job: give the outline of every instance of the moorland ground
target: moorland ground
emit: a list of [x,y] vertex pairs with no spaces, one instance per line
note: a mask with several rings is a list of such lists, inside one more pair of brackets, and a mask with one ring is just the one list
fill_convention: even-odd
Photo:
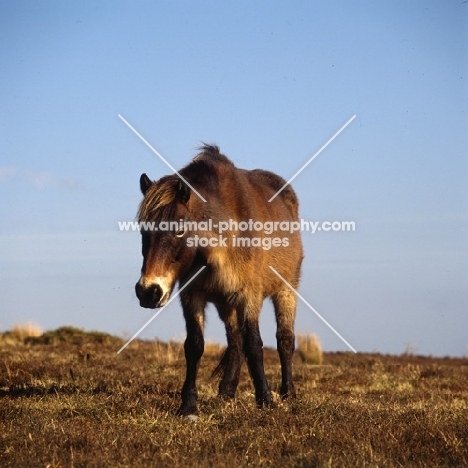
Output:
[[422,357],[413,355],[393,356],[375,354],[325,353],[322,365],[306,365],[295,354],[294,375],[298,396],[295,400],[280,402],[277,393],[280,383],[279,359],[275,350],[264,349],[266,375],[276,396],[276,407],[259,410],[255,404],[252,385],[244,365],[236,399],[227,401],[217,398],[217,381],[209,378],[223,351],[218,345],[207,345],[199,373],[199,418],[196,424],[176,416],[185,370],[183,347],[180,343],[134,341],[119,355],[117,351],[123,343],[120,339],[101,333],[84,333],[74,329],[60,329],[35,338],[15,339],[7,333],[0,335],[0,467],[240,467],[389,467],[468,466],[468,359]]

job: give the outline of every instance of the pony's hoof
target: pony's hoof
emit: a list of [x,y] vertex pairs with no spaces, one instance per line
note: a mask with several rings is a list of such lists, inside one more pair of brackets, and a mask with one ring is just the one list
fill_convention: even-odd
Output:
[[197,415],[191,414],[186,416],[185,415],[185,419],[190,422],[193,423],[197,423],[199,418]]

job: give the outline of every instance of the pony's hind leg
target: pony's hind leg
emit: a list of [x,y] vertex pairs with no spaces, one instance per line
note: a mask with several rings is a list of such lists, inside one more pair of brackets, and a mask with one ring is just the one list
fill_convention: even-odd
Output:
[[248,311],[245,315],[245,320],[242,327],[243,343],[243,348],[247,361],[249,372],[254,384],[256,401],[259,406],[271,406],[273,402],[271,392],[267,382],[264,369],[263,354],[263,344],[260,333],[259,324],[260,305],[254,309],[244,309],[244,313]]
[[285,287],[271,297],[274,305],[277,324],[277,331],[276,335],[277,343],[277,349],[279,354],[281,366],[282,382],[280,390],[280,394],[283,399],[289,397],[295,397],[296,395],[292,377],[292,359],[295,347],[294,323],[295,319],[297,298],[295,294],[289,288]]
[[236,309],[228,306],[219,306],[218,304],[217,308],[220,316],[224,323],[226,328],[227,344],[227,348],[219,364],[213,373],[213,376],[222,375],[219,387],[219,395],[228,398],[234,398],[239,381],[243,357],[242,344],[242,337],[238,321],[238,317]]

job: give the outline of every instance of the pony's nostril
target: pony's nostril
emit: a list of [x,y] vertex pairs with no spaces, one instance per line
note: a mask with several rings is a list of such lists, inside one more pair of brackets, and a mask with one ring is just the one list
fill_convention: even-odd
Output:
[[158,304],[162,296],[162,288],[158,285],[152,285],[153,290],[152,293],[152,297],[154,304]]

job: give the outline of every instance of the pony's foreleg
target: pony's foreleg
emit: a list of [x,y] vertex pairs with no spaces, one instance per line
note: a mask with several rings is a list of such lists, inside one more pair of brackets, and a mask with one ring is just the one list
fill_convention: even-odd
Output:
[[187,336],[184,344],[184,348],[186,361],[186,378],[181,392],[182,402],[177,414],[184,416],[198,414],[197,403],[198,393],[196,385],[197,374],[199,363],[204,351],[204,339],[203,335],[204,327],[204,311],[205,303],[202,301],[196,301],[194,297],[189,298],[186,296],[182,299],[182,303],[186,324]]
[[272,296],[275,312],[277,324],[277,331],[276,335],[277,343],[277,348],[280,359],[281,366],[282,382],[280,390],[280,394],[283,399],[289,397],[295,397],[296,393],[293,382],[292,373],[292,361],[295,345],[294,325],[297,299],[295,294],[286,288]]

